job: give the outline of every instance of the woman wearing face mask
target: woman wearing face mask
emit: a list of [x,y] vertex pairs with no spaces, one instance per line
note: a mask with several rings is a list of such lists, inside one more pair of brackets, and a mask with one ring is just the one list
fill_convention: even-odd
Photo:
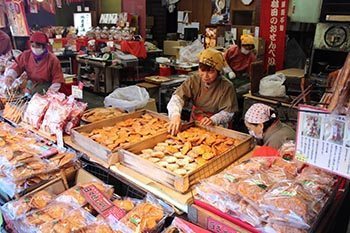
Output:
[[16,61],[12,67],[6,71],[5,76],[5,84],[10,87],[16,78],[26,71],[27,79],[27,87],[25,92],[29,94],[33,94],[36,92],[40,92],[43,90],[47,90],[56,92],[60,89],[61,85],[64,81],[63,74],[60,62],[55,55],[48,51],[48,37],[44,33],[40,32],[36,32],[30,37],[31,49],[25,51],[17,57]]
[[167,106],[170,120],[169,131],[170,133],[175,134],[178,132],[181,125],[181,112],[185,103],[192,101],[193,105],[191,113],[191,121],[199,121],[203,126],[216,125],[222,125],[227,126],[234,114],[238,109],[235,89],[232,83],[228,80],[220,75],[225,63],[222,53],[214,49],[210,48],[203,51],[199,54],[199,69],[197,74],[190,77],[176,90]]
[[277,149],[281,147],[284,142],[291,140],[295,140],[295,131],[290,127],[283,123],[281,123],[277,115],[276,111],[272,108],[266,105],[257,103],[251,106],[248,110],[245,115],[245,124],[248,130],[249,130],[249,134],[258,139],[262,140],[263,145],[273,147]]
[[250,66],[252,62],[256,61],[256,57],[253,52],[252,52],[255,46],[254,45],[254,37],[248,34],[245,34],[241,36],[241,47],[236,46],[238,45],[233,45],[226,51],[225,55],[225,59],[227,63],[236,75],[239,76],[244,73],[249,73]]

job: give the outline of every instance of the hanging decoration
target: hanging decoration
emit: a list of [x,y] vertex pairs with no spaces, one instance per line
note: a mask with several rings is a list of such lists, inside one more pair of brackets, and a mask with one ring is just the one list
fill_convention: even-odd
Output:
[[27,0],[27,3],[29,7],[29,12],[32,13],[38,13],[38,4],[36,0]]
[[6,27],[6,16],[5,18],[6,10],[4,0],[0,0],[0,28],[2,28]]
[[10,27],[12,35],[15,36],[29,36],[29,29],[26,17],[24,6],[24,2],[21,0],[5,0],[5,2],[6,10]]
[[46,11],[52,14],[55,14],[56,13],[55,8],[55,0],[45,0],[41,3],[41,7]]
[[62,0],[56,0],[56,4],[57,8],[62,8]]
[[230,0],[212,0],[212,9],[211,24],[225,24],[229,23],[230,19],[230,4],[231,4]]

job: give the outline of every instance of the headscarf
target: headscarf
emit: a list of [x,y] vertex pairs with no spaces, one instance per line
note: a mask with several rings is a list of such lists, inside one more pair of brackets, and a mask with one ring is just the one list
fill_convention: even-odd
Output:
[[275,113],[272,113],[271,115],[271,111],[274,110],[274,109],[267,105],[259,103],[255,103],[257,104],[253,104],[248,110],[245,115],[245,121],[252,124],[258,124],[263,123],[269,121],[269,120],[277,117]]

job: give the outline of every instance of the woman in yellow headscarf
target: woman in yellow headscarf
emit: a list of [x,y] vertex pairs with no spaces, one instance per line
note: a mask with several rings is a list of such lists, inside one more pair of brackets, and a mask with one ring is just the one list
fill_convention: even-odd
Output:
[[206,126],[211,125],[222,125],[227,126],[234,114],[234,112],[238,110],[238,106],[235,89],[232,83],[220,74],[225,64],[225,61],[221,52],[211,48],[208,48],[201,52],[199,56],[199,69],[197,74],[190,77],[175,91],[167,106],[170,120],[169,132],[173,134],[177,133],[181,125],[181,112],[184,105],[187,101],[192,101],[193,105],[191,115],[191,120],[201,122],[199,123]]
[[241,36],[241,45],[239,48],[237,45],[233,45],[226,51],[225,55],[225,59],[227,63],[233,71],[235,74],[239,76],[244,73],[249,73],[250,66],[252,62],[256,61],[256,57],[254,53],[252,52],[255,47],[254,44],[254,37],[248,34],[245,34]]

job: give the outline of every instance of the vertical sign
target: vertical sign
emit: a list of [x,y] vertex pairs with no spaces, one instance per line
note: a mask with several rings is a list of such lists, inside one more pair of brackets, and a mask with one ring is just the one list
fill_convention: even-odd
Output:
[[265,55],[265,66],[270,65],[276,65],[276,70],[280,70],[283,69],[284,58],[285,50],[286,26],[287,20],[288,4],[288,0],[265,0],[261,2],[260,36],[264,38],[266,42]]
[[7,15],[12,35],[15,36],[29,36],[29,28],[27,22],[26,14],[25,13],[24,4],[22,0],[5,0],[6,8]]

